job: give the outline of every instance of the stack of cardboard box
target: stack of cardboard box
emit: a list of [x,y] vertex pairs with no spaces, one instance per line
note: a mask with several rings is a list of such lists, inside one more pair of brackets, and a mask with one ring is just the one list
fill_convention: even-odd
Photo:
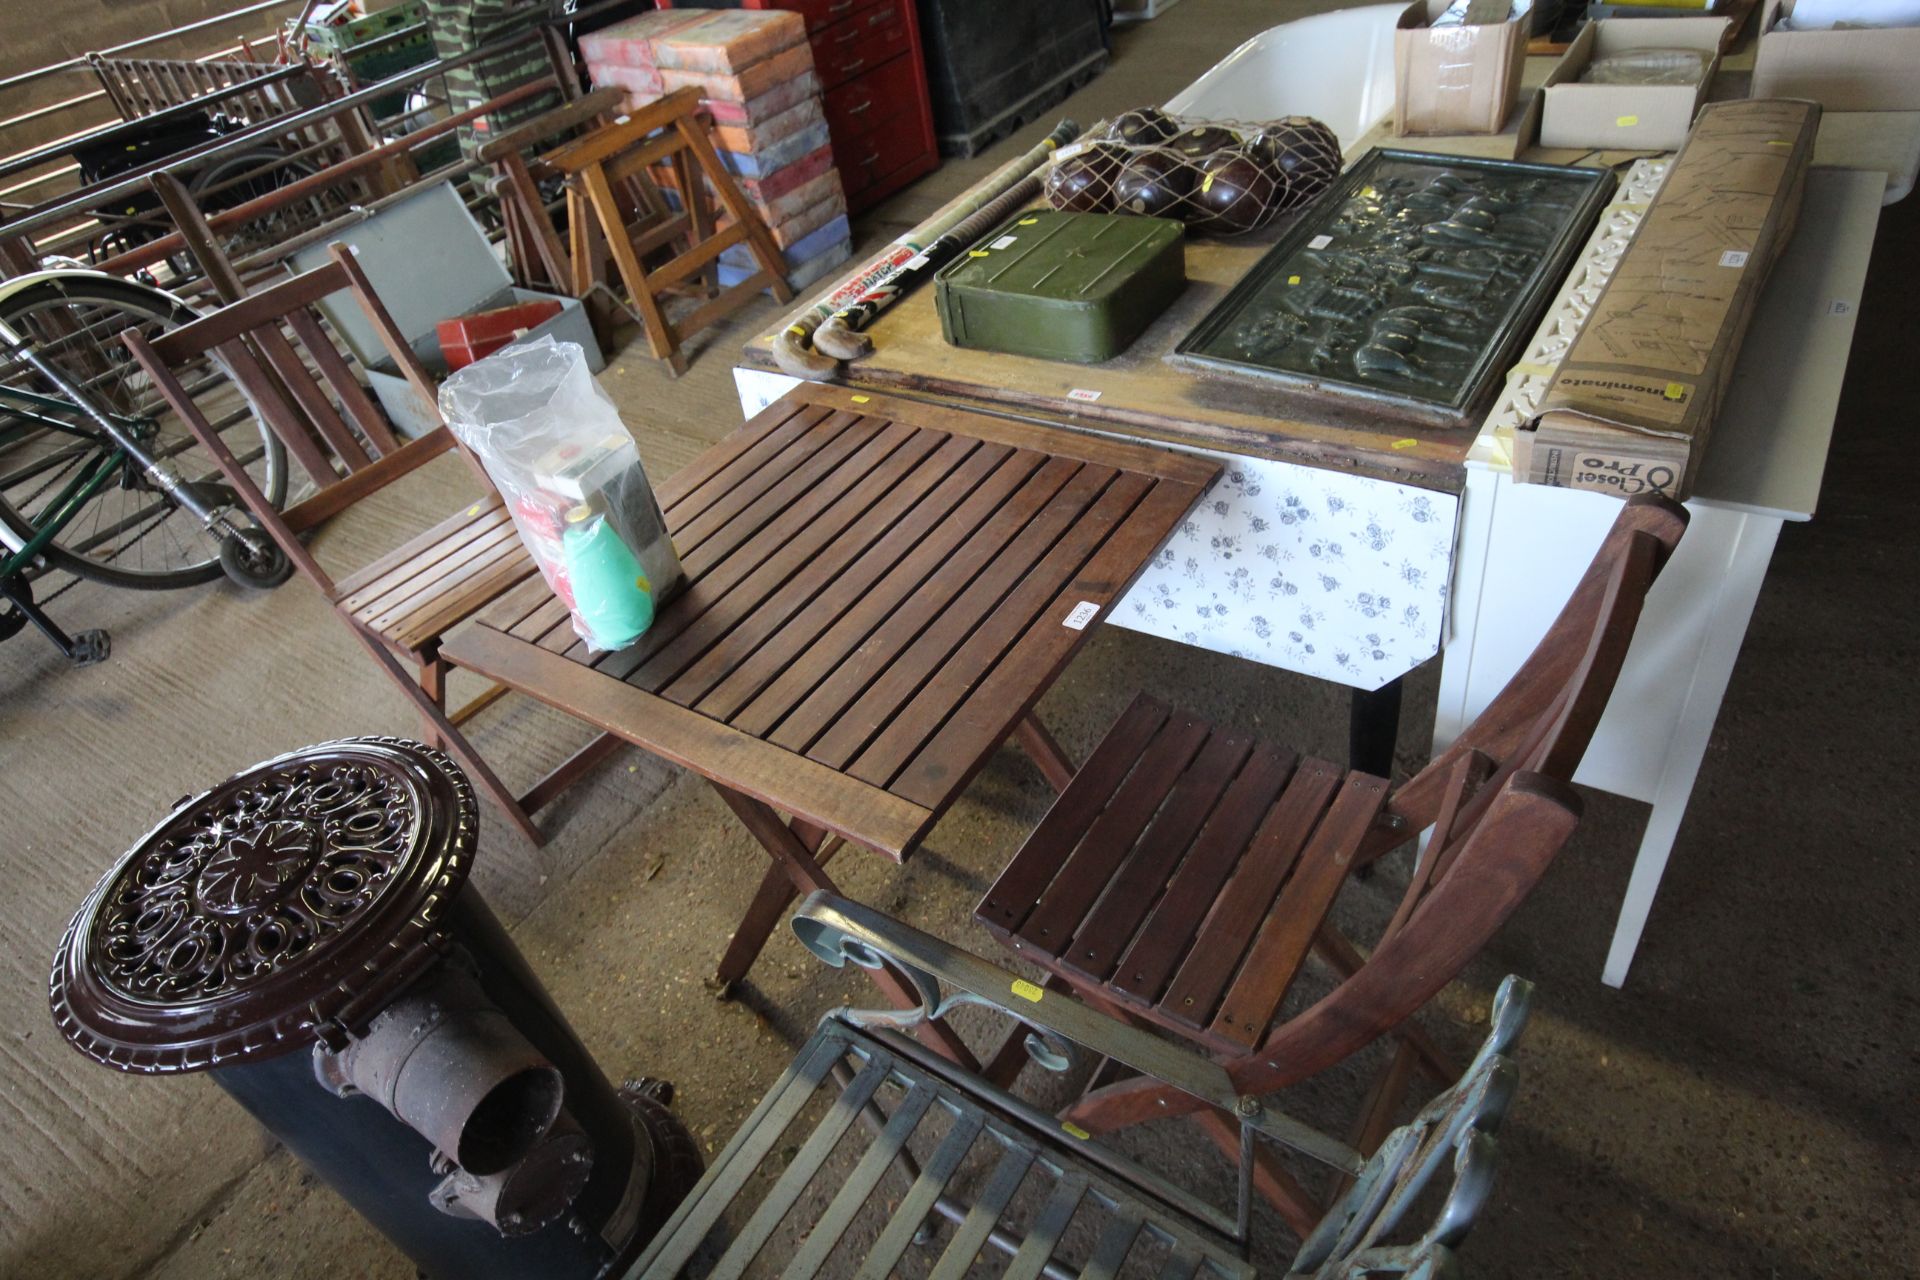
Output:
[[[851,257],[850,231],[842,187],[833,160],[820,91],[801,14],[783,11],[673,9],[645,14],[581,38],[581,48],[595,87],[621,86],[635,106],[685,87],[697,88],[715,122],[713,139],[721,159],[768,226],[787,263],[790,284],[802,289]],[[725,250],[718,267],[722,283],[732,285],[756,270],[744,244]]]

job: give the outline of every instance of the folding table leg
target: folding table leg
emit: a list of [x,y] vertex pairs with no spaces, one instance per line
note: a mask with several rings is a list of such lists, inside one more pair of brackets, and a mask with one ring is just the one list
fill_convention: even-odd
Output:
[[[824,892],[844,897],[842,891],[829,878],[799,836],[767,804],[713,782],[716,791],[790,879],[798,892]],[[953,1030],[943,1022],[928,1021],[917,1027],[918,1036],[931,1048],[975,1075],[980,1070],[978,1060]],[[889,967],[871,971],[871,978],[897,1007],[916,1008],[921,1003],[912,986]]]
[[1057,793],[1065,790],[1077,771],[1073,763],[1048,730],[1037,718],[1032,710],[1027,710],[1015,725],[1014,736],[1021,746],[1039,768],[1049,784]]
[[[777,859],[769,867],[746,914],[737,928],[719,964],[715,981],[724,993],[745,976],[798,894],[792,879]],[[843,843],[837,836],[829,839],[823,829],[796,822],[791,829],[818,864],[824,865]]]

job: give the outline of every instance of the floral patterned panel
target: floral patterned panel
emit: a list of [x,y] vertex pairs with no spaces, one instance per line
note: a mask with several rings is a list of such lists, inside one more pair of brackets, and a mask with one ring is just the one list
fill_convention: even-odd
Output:
[[1377,688],[1435,655],[1442,641],[1458,511],[1457,496],[1279,461],[1215,454],[1226,470],[1107,619],[1125,627],[1364,689]]

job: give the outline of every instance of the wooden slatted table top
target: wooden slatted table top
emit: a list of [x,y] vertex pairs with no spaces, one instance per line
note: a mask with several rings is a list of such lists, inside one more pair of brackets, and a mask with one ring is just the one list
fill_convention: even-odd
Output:
[[537,576],[515,588],[448,638],[441,652],[452,663],[513,687],[740,792],[898,859],[906,854],[1041,695],[1218,473],[1212,461],[1093,436],[830,387],[802,385],[657,489],[689,582],[636,645],[612,654],[591,650],[573,633],[566,608]]

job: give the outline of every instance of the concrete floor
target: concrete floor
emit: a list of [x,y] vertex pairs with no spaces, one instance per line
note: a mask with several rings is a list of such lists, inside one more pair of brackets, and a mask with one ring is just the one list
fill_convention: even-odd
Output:
[[[1913,577],[1920,537],[1906,485],[1918,206],[1909,201],[1884,219],[1819,520],[1785,531],[1628,990],[1611,992],[1596,980],[1645,810],[1602,795],[1546,882],[1429,1018],[1438,1036],[1464,1047],[1500,974],[1519,971],[1541,986],[1497,1201],[1467,1255],[1475,1274],[1518,1277],[1845,1276],[1911,1274],[1920,1239],[1914,1107],[1920,1076],[1920,985],[1912,926],[1916,676]],[[413,732],[408,713],[310,591],[296,583],[265,597],[217,586],[154,597],[80,586],[56,602],[64,622],[112,629],[116,653],[105,666],[72,672],[30,635],[0,647],[0,865],[10,885],[0,933],[0,1276],[406,1277],[410,1268],[204,1080],[123,1077],[81,1059],[51,1031],[44,998],[46,968],[67,917],[101,871],[176,798],[269,754],[339,735]],[[702,985],[764,859],[704,784],[628,752],[544,815],[554,839],[535,851],[489,813],[476,878],[603,1064],[677,1080],[680,1113],[710,1149],[722,1143],[824,1009],[866,992],[780,936],[736,1001],[717,1002]],[[1083,752],[1139,687],[1336,757],[1344,748],[1343,695],[1329,685],[1104,628],[1041,706],[1067,746]],[[968,916],[974,899],[1046,807],[1049,793],[1023,757],[1003,752],[903,869],[854,853],[835,868],[850,894],[994,956]],[[1249,32],[1324,5],[1246,0],[1188,0],[1151,25],[1119,35],[1113,68],[1062,110],[1082,120],[1167,96]],[[629,348],[605,378],[658,475],[737,424],[728,353],[776,313],[766,303],[715,334],[678,383]],[[351,566],[467,493],[457,469],[442,466],[333,525],[319,542],[323,560]],[[530,780],[585,732],[520,700],[507,700],[479,720],[474,739],[511,779]],[[860,225],[864,245],[889,239],[1015,148],[1007,145],[972,162],[950,164]],[[1224,1169],[1178,1125],[1139,1139],[1165,1169],[1217,1189]],[[1399,883],[1393,868],[1347,891],[1337,914],[1362,933],[1389,909]],[[1291,1098],[1298,1114],[1335,1126],[1358,1076],[1338,1073]],[[1436,673],[1411,676],[1401,768],[1422,760]],[[1277,1274],[1293,1243],[1263,1215],[1261,1260]]]

